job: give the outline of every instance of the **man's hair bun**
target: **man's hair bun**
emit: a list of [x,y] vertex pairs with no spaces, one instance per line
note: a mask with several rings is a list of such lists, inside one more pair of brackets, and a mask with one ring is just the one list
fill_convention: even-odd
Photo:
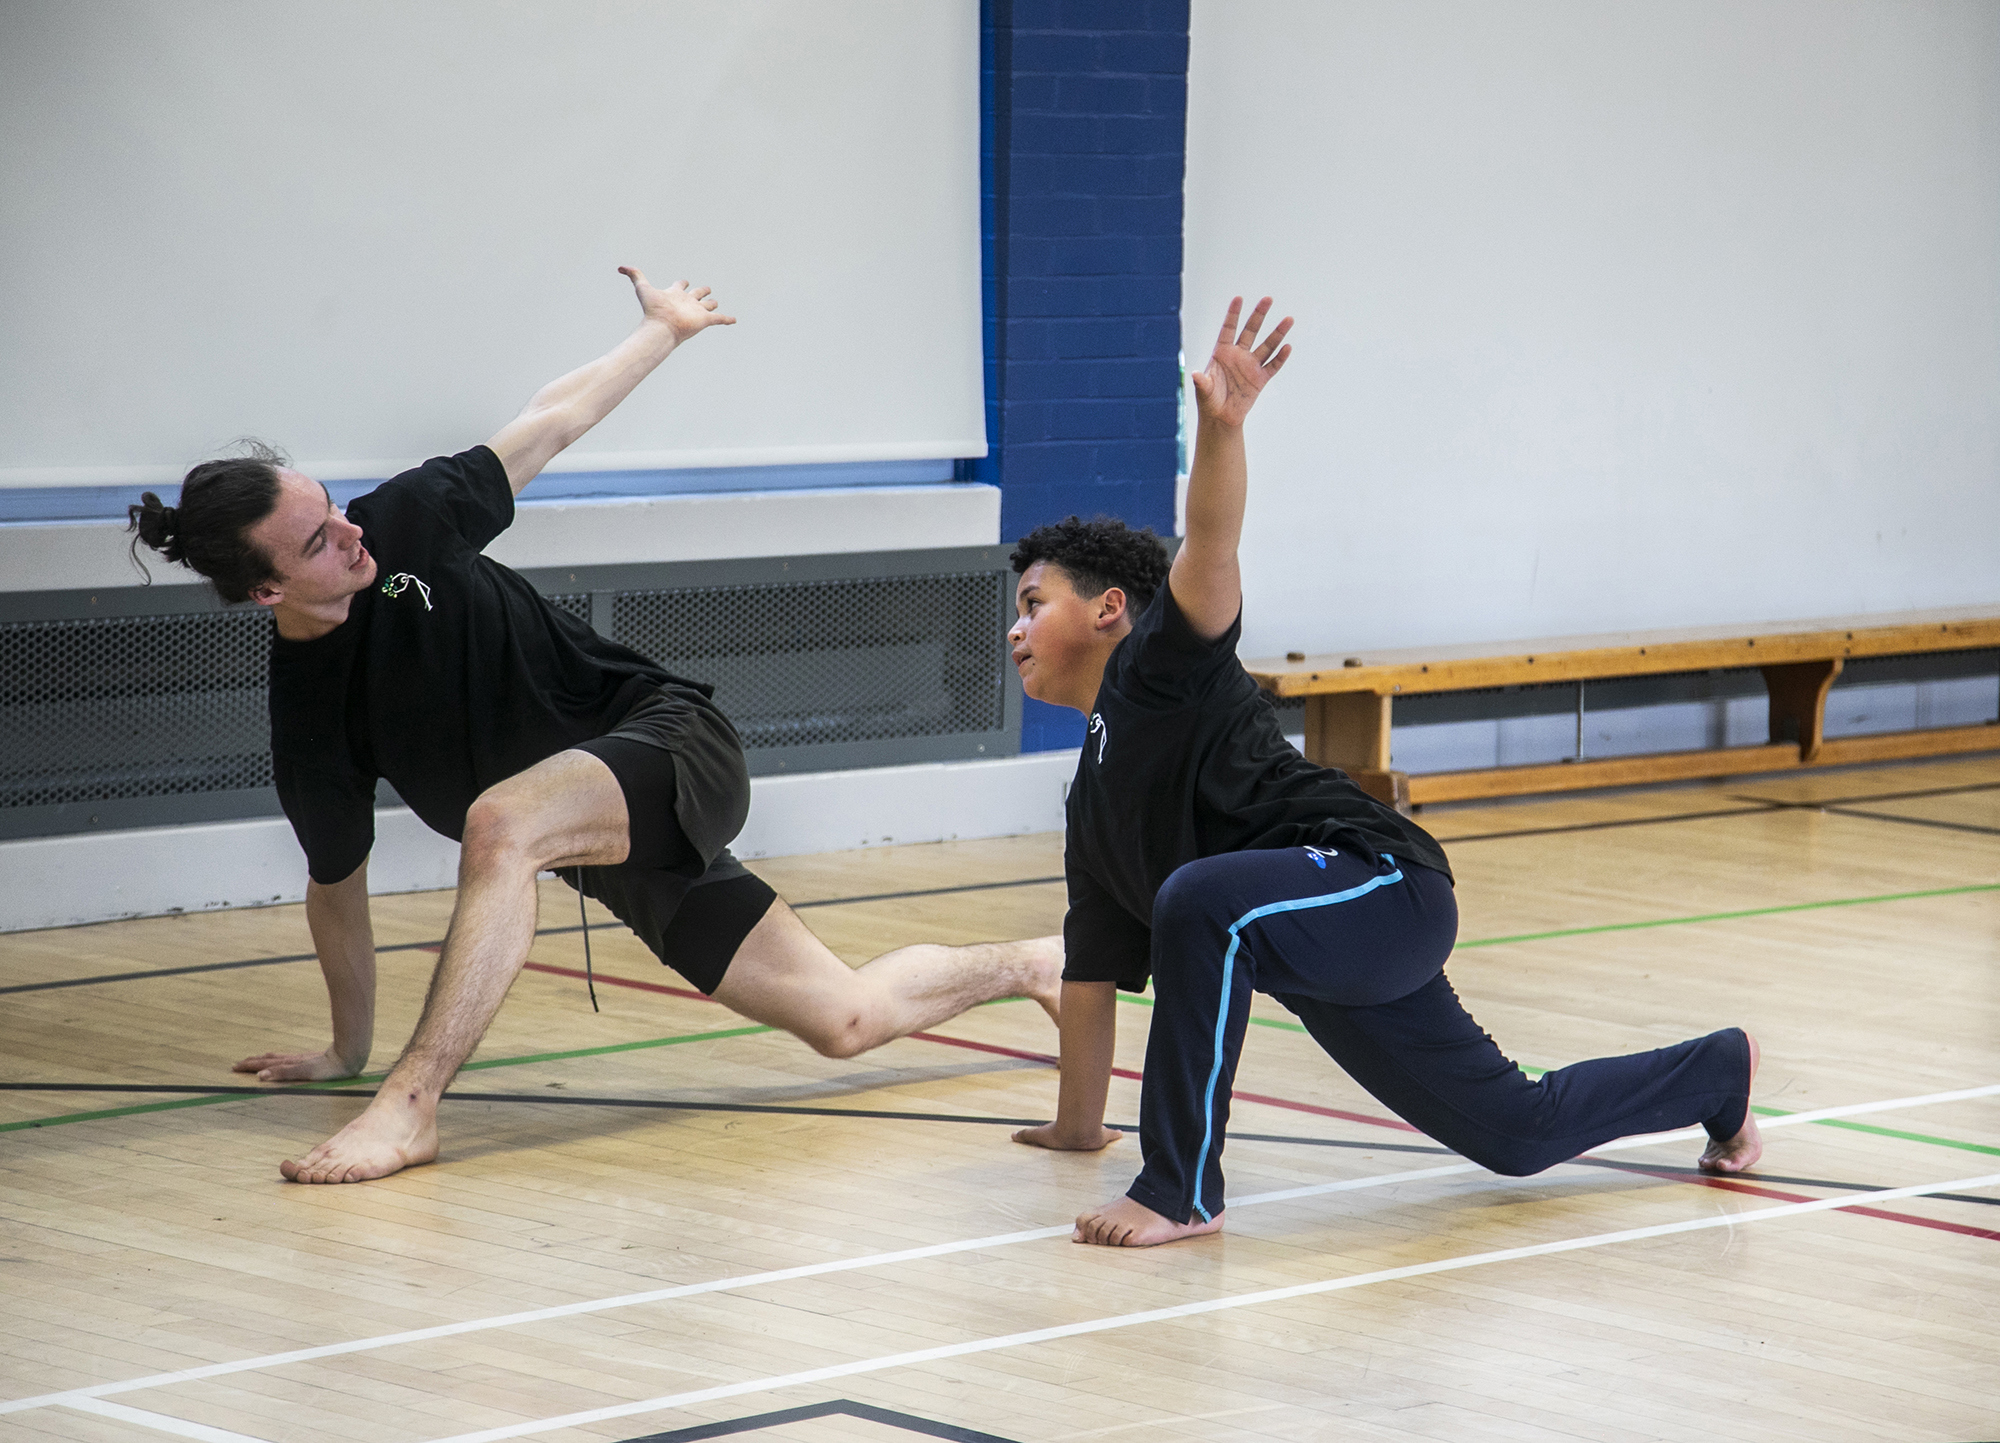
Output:
[[137,533],[138,539],[152,549],[163,552],[169,561],[179,561],[177,541],[179,522],[178,508],[163,504],[157,495],[149,491],[142,493],[141,504],[128,507],[129,528]]
[[279,467],[287,464],[281,451],[248,437],[236,444],[249,454],[202,462],[185,474],[177,507],[166,505],[153,492],[142,493],[142,503],[128,507],[128,530],[136,534],[130,549],[134,564],[147,573],[136,552],[140,542],[161,554],[167,561],[184,565],[209,579],[224,602],[239,603],[275,574],[271,561],[246,533],[274,510],[280,495]]

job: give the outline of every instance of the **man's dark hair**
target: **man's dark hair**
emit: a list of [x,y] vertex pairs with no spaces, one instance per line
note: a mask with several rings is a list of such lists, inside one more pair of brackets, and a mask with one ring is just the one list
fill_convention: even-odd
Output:
[[1135,617],[1149,605],[1167,578],[1170,562],[1164,545],[1150,528],[1134,530],[1120,520],[1101,515],[1087,522],[1073,515],[1060,522],[1038,528],[1021,539],[1009,558],[1015,573],[1023,573],[1038,561],[1060,568],[1080,597],[1093,598],[1115,585],[1130,597],[1129,610]]
[[167,506],[152,492],[142,493],[142,503],[128,507],[128,530],[137,533],[129,549],[142,574],[146,570],[136,553],[140,542],[207,578],[225,603],[248,601],[251,591],[277,575],[270,557],[247,537],[247,530],[273,513],[280,493],[279,467],[288,463],[282,452],[260,441],[245,440],[246,455],[206,461],[190,469],[184,477],[178,506]]

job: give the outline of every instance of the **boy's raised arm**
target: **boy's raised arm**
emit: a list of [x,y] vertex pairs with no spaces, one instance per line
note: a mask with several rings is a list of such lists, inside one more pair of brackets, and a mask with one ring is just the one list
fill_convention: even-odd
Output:
[[1261,344],[1256,340],[1273,303],[1265,296],[1239,328],[1243,301],[1233,298],[1207,368],[1192,375],[1199,418],[1187,498],[1186,535],[1170,571],[1169,583],[1174,599],[1199,636],[1211,641],[1230,629],[1242,606],[1238,553],[1247,488],[1247,472],[1242,427],[1261,390],[1290,357],[1292,346],[1283,343],[1294,322],[1284,317]]

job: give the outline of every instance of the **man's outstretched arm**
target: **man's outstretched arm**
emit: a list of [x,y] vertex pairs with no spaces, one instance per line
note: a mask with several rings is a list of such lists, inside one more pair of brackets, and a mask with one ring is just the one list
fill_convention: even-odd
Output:
[[685,280],[664,289],[653,287],[636,267],[619,267],[632,283],[644,317],[635,332],[604,356],[547,384],[533,396],[521,413],[487,443],[501,461],[516,495],[549,461],[605,417],[682,342],[710,326],[735,324],[735,317],[720,314],[707,286],[691,290]]
[[267,1053],[243,1059],[232,1070],[256,1073],[260,1081],[315,1081],[353,1077],[364,1070],[371,1048],[375,1007],[376,967],[365,860],[348,878],[331,886],[308,880],[306,906],[308,923],[328,991],[334,1041],[323,1053]]

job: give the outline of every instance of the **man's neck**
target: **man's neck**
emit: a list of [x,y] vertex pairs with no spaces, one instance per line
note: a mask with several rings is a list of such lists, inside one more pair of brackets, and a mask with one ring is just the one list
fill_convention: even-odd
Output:
[[299,606],[286,602],[279,602],[271,608],[278,635],[287,641],[304,642],[318,640],[346,622],[354,597],[350,595],[334,601],[311,606]]

